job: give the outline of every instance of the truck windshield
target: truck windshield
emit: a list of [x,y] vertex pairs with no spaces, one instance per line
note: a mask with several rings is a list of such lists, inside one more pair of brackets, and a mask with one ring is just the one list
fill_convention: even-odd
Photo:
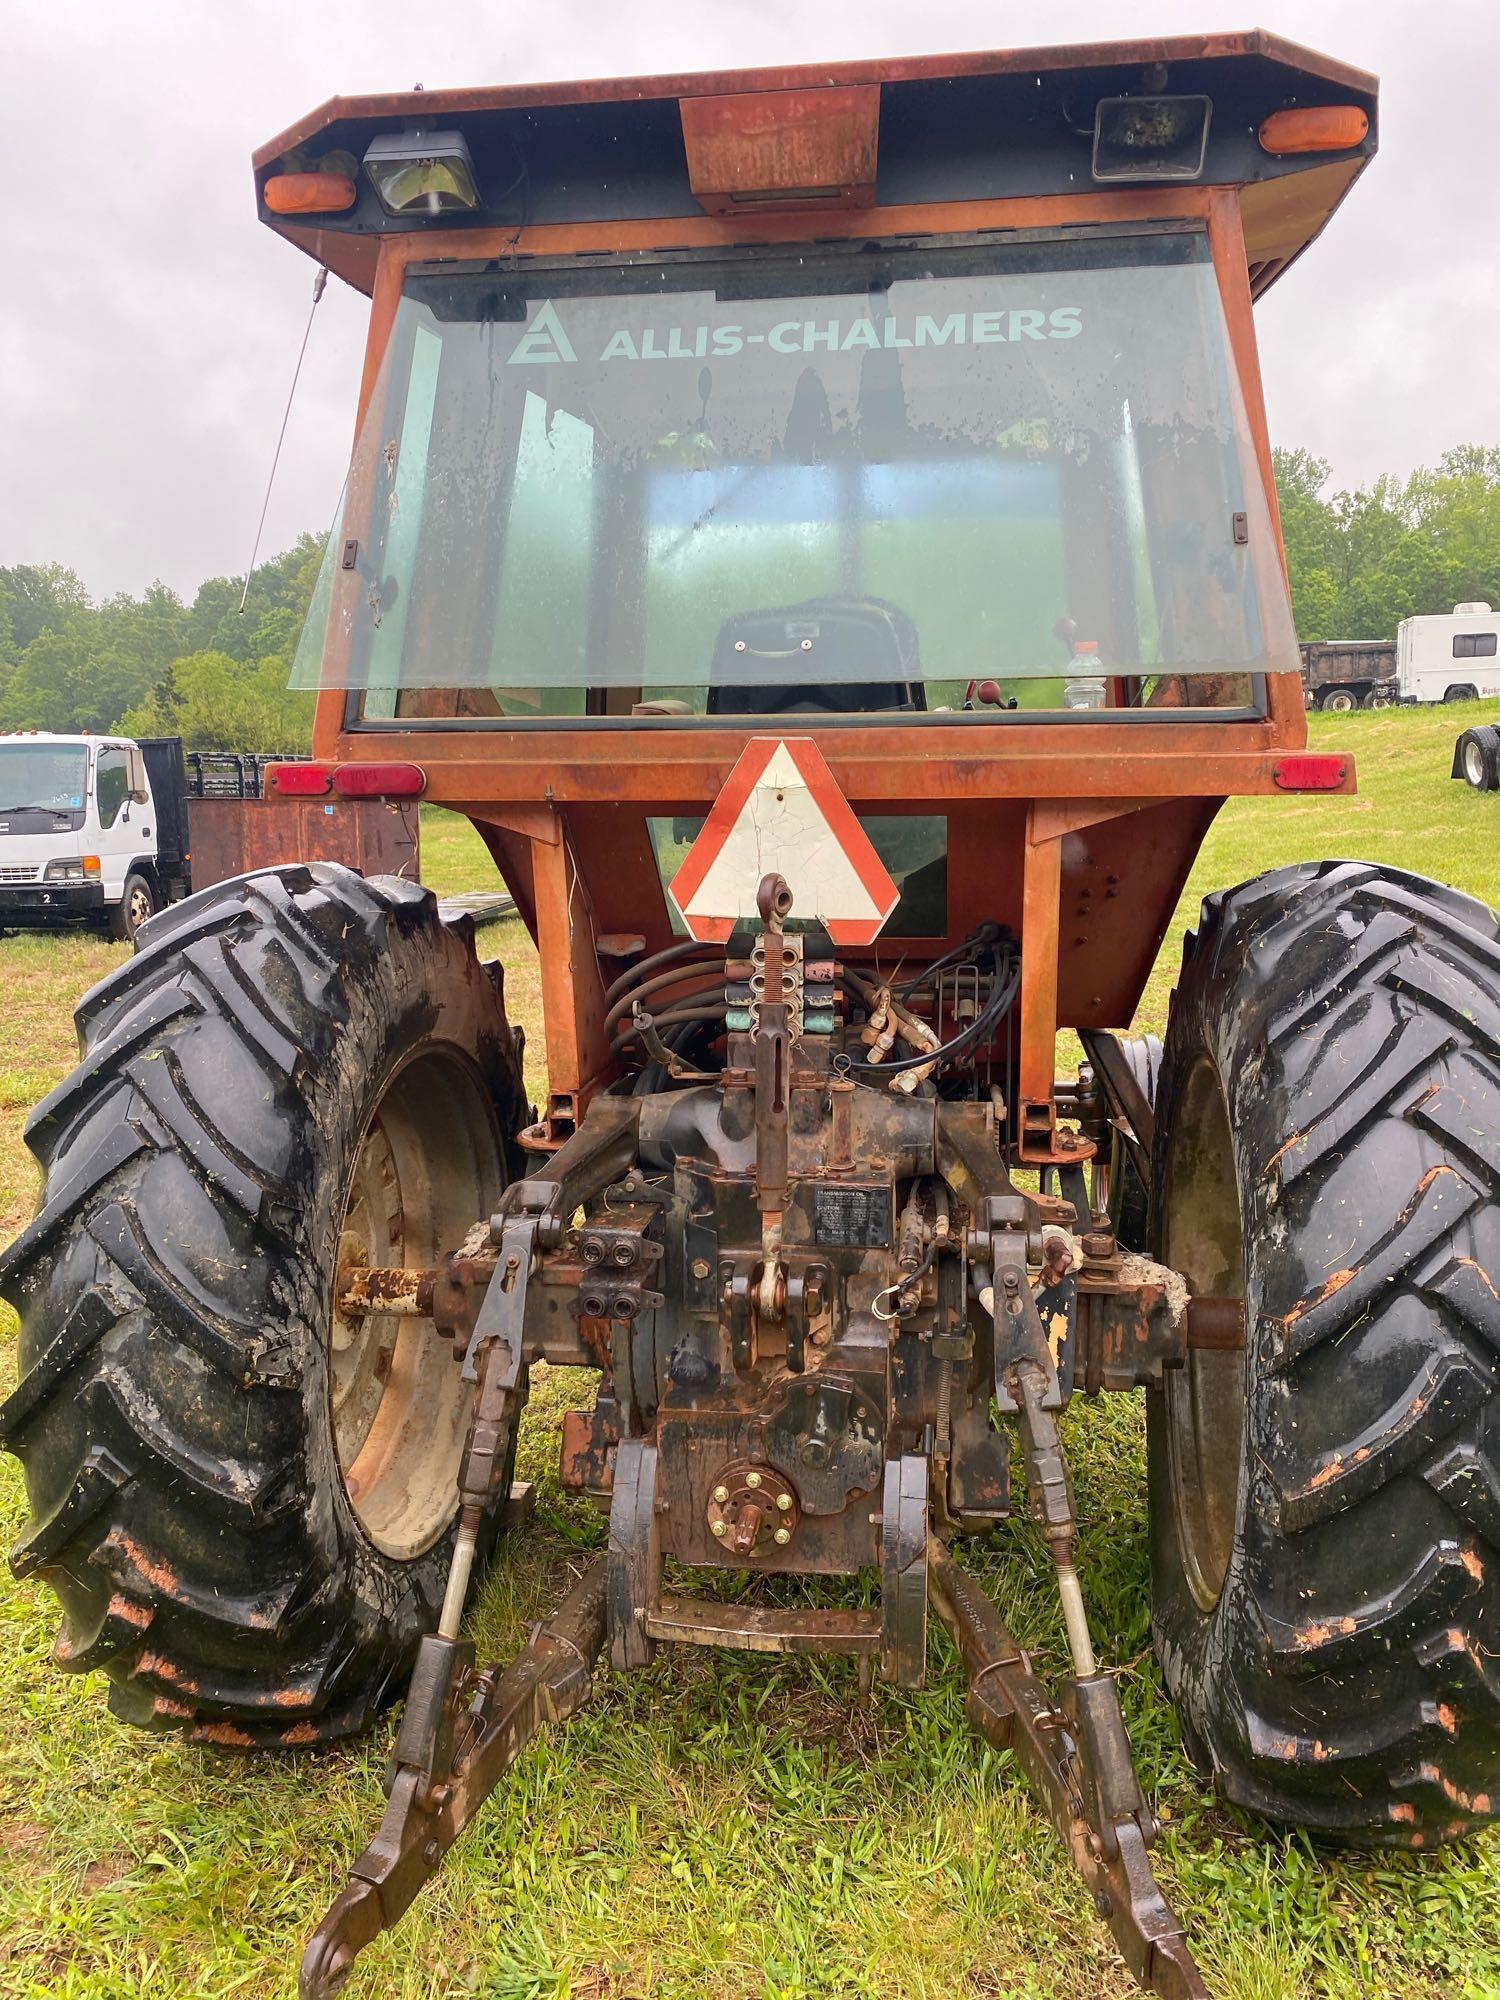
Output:
[[628,265],[414,271],[409,275],[294,670],[295,685],[362,688],[365,717],[636,715],[1201,707],[1245,711],[1261,673],[1299,665],[1284,586],[1239,395],[1206,236],[1195,229],[906,248]]
[[78,813],[84,809],[87,783],[87,750],[81,745],[12,742],[0,744],[0,814],[34,810],[52,813]]

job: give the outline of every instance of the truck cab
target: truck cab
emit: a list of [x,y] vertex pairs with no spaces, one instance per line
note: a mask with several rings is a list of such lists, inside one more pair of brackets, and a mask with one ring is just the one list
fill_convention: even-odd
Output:
[[142,746],[125,738],[27,732],[0,736],[0,925],[76,922],[106,924],[118,938],[127,939],[166,900],[158,862],[158,811]]

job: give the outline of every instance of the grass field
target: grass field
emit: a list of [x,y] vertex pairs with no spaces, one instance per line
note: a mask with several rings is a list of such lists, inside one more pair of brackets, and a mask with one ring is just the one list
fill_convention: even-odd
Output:
[[[396,1933],[369,1950],[348,1990],[352,2000],[792,2000],[831,1995],[931,2000],[1111,2000],[1135,1991],[1014,1768],[970,1738],[948,1651],[935,1643],[928,1691],[857,1698],[853,1665],[672,1652],[633,1677],[607,1677],[579,1721],[533,1748]],[[106,1714],[100,1680],[66,1676],[48,1662],[55,1605],[35,1581],[0,1591],[0,1995],[179,2000],[290,1995],[302,1937],[372,1828],[389,1734],[321,1756],[243,1763],[123,1729]],[[1220,1806],[1184,1761],[1148,1643],[1142,1424],[1134,1398],[1075,1408],[1067,1423],[1083,1518],[1082,1567],[1103,1656],[1122,1665],[1121,1692],[1145,1780],[1165,1822],[1159,1865],[1219,2000],[1500,1995],[1500,1841],[1492,1836],[1421,1858],[1329,1857]],[[1289,860],[1340,853],[1430,873],[1500,905],[1500,796],[1479,796],[1447,776],[1459,711],[1313,718],[1314,747],[1351,747],[1361,763],[1361,798],[1231,803],[1212,831],[1142,1007],[1141,1024],[1161,1027],[1183,930],[1202,893]],[[36,1190],[20,1134],[27,1108],[72,1066],[71,1003],[122,956],[120,947],[78,938],[0,941],[5,1050],[0,1062],[0,1241],[24,1222]],[[538,1525],[519,1556],[487,1579],[470,1616],[481,1658],[507,1655],[602,1527],[553,1482],[554,1425],[573,1385],[555,1372],[532,1399],[521,1470],[542,1483]],[[1063,1649],[1043,1548],[1018,1525],[973,1559],[1020,1635],[1055,1672]],[[489,862],[466,824],[426,816],[424,873],[441,890],[484,884]],[[512,1006],[539,1052],[536,959],[515,921],[486,930],[482,945],[506,964]],[[18,1468],[0,1462],[0,1530],[14,1537],[25,1509]],[[13,1319],[0,1318],[0,1394],[13,1380]]]

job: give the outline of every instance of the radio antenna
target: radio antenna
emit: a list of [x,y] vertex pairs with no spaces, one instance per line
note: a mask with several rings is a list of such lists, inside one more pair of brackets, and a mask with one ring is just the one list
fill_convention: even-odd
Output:
[[254,570],[286,430],[317,307],[323,295],[328,275],[328,266],[322,265],[315,276],[311,305],[298,353],[272,460],[241,599],[238,608],[239,615],[243,615]]

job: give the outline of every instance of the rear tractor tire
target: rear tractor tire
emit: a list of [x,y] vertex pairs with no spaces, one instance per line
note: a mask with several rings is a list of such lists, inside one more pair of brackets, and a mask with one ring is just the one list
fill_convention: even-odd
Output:
[[21,1313],[20,1385],[0,1413],[0,1441],[23,1461],[32,1517],[11,1562],[18,1576],[43,1576],[63,1603],[58,1662],[109,1674],[111,1706],[128,1719],[234,1748],[322,1742],[358,1730],[397,1692],[442,1599],[470,1393],[430,1320],[379,1312],[344,1321],[335,1310],[337,1272],[353,1263],[430,1265],[497,1207],[523,1111],[517,1053],[498,984],[474,953],[472,921],[445,926],[429,891],[317,863],[256,873],[217,885],[154,919],[135,957],[87,995],[76,1010],[83,1062],[33,1113],[26,1136],[46,1175],[37,1215],[0,1262],[0,1290]]
[[1200,1294],[1244,1297],[1244,1352],[1195,1351],[1148,1402],[1154,1636],[1188,1749],[1238,1804],[1349,1843],[1421,1846],[1464,1833],[1500,1812],[1500,918],[1476,901],[1408,874],[1332,862],[1289,867],[1207,901],[1173,1000],[1158,1101],[1153,1186],[1154,1249]]

